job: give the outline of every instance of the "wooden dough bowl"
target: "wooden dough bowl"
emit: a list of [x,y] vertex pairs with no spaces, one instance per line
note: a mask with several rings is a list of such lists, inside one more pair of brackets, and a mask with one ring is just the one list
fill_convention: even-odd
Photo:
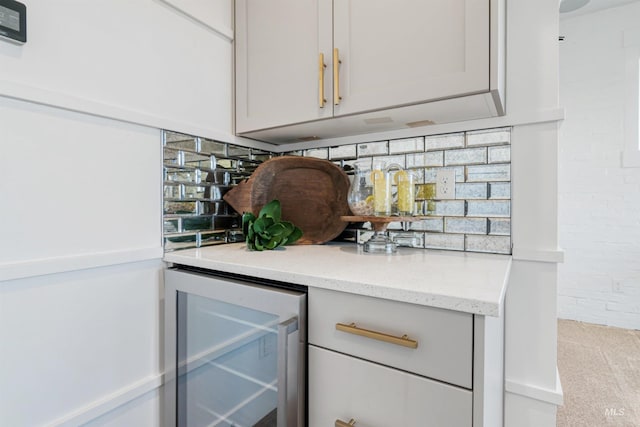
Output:
[[351,213],[346,200],[350,184],[348,176],[341,168],[326,160],[293,156],[284,156],[271,159],[261,164],[254,172],[249,179],[242,182],[222,196],[229,205],[239,213],[250,212],[257,216],[261,208],[270,201],[276,199],[280,201],[282,209],[282,219],[291,222],[303,231],[303,235],[296,243],[301,244],[321,244],[338,237],[347,225],[340,217]]

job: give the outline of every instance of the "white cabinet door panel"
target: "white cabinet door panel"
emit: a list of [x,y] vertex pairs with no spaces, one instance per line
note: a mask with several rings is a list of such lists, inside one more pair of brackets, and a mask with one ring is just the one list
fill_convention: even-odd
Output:
[[339,49],[341,61],[339,79],[342,101],[333,109],[336,116],[488,91],[489,87],[489,0],[401,0],[390,2],[386,0],[342,0],[334,2],[334,47]]
[[331,94],[332,80],[329,64],[331,57],[331,2],[326,0],[237,0],[236,6],[236,129],[238,133],[251,130],[262,129],[332,116],[331,99],[324,108],[319,108],[319,54],[324,53],[327,66],[324,83],[326,96]]
[[351,419],[355,419],[357,427],[385,427],[392,426],[415,427],[470,427],[472,423],[472,392],[452,386],[313,346],[309,346],[309,427],[323,427],[334,426],[337,419],[347,422]]

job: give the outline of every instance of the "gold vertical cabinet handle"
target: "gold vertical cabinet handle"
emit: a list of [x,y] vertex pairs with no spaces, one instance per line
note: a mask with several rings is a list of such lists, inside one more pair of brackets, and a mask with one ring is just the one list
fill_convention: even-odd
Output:
[[354,419],[350,419],[350,420],[348,423],[343,421],[339,419],[336,419],[335,423],[335,427],[352,427],[354,426],[356,422]]
[[334,105],[339,105],[341,99],[339,88],[339,64],[341,64],[339,57],[339,52],[338,48],[334,48],[333,53],[333,77],[334,95],[333,97]]
[[320,52],[319,57],[319,65],[318,63],[319,71],[319,107],[323,109],[326,101],[324,97],[324,71],[326,67],[324,60],[324,54]]
[[336,323],[335,328],[340,331],[357,335],[381,341],[414,349],[417,349],[418,345],[418,341],[411,339],[406,335],[400,337],[366,329],[357,327],[355,323],[348,324]]

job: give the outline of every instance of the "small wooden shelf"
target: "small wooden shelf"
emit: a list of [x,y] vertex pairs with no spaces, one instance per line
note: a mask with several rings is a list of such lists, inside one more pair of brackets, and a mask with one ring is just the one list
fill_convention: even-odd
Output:
[[423,216],[366,216],[351,215],[347,216],[340,216],[341,220],[348,222],[370,222],[375,232],[385,231],[389,223],[394,222],[415,222],[420,221],[429,217]]

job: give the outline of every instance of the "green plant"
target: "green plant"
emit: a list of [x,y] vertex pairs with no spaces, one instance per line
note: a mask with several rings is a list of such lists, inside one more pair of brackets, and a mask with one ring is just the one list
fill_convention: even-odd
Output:
[[281,221],[281,205],[279,200],[272,200],[261,209],[257,218],[250,212],[244,213],[242,219],[243,232],[246,237],[246,242],[249,249],[258,251],[275,249],[280,246],[291,244],[298,240],[303,234],[301,230],[290,222],[285,221]]

